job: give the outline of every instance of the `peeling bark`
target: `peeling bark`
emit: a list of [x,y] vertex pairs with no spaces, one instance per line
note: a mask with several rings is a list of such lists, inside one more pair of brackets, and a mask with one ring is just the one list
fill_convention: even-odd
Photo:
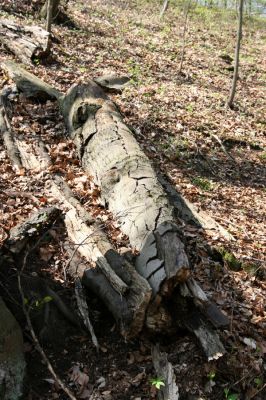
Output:
[[36,58],[40,59],[46,57],[48,54],[50,45],[49,40],[50,36],[47,31],[37,26],[20,26],[14,23],[9,20],[0,20],[0,41],[14,54],[25,64],[29,64]]

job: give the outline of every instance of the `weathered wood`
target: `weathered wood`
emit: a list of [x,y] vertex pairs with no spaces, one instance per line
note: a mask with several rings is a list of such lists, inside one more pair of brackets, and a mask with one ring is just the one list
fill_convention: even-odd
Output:
[[16,170],[22,170],[22,165],[15,142],[13,134],[11,130],[8,115],[8,111],[11,108],[7,97],[8,92],[1,91],[0,96],[0,134],[2,135],[5,147],[6,147],[7,153],[13,165]]
[[12,228],[10,232],[9,236],[4,243],[4,246],[8,248],[11,252],[16,254],[20,253],[27,243],[29,239],[34,237],[34,236],[38,235],[46,229],[48,229],[60,215],[60,210],[55,207],[50,207],[46,208],[43,208],[34,213],[29,217],[21,223]]
[[160,386],[160,390],[157,391],[157,398],[160,400],[179,400],[179,392],[178,387],[176,383],[176,378],[172,364],[168,361],[166,353],[161,353],[159,347],[159,343],[152,347],[152,359],[156,373],[156,375],[160,381],[164,384]]
[[90,81],[88,85],[74,86],[69,91],[60,101],[60,105],[68,131],[77,146],[82,165],[87,172],[94,177],[96,183],[100,186],[102,200],[119,222],[120,228],[129,238],[131,245],[141,252],[136,263],[137,271],[147,279],[155,295],[162,290],[162,294],[170,296],[173,289],[178,283],[187,279],[190,271],[188,260],[174,220],[172,207],[170,206],[162,188],[148,159],[140,148],[131,131],[123,122],[122,118],[115,105],[109,100],[100,87]]
[[70,272],[74,277],[80,276],[84,284],[103,300],[113,315],[120,325],[121,333],[127,338],[135,336],[139,333],[142,328],[144,323],[146,310],[150,300],[151,294],[151,290],[147,282],[140,276],[137,273],[133,267],[115,251],[100,226],[81,205],[74,197],[71,191],[61,178],[57,176],[51,184],[50,189],[53,195],[60,203],[66,212],[65,217],[65,223],[69,238],[75,244],[76,252],[83,256],[87,263],[85,268],[84,265],[71,267]]
[[1,64],[2,69],[6,71],[16,84],[17,88],[27,97],[36,97],[39,101],[51,99],[51,100],[55,99],[59,99],[62,94],[57,90],[34,75],[28,72],[16,63],[12,61],[6,61]]
[[[55,198],[60,202],[61,206],[66,212],[65,219],[65,223],[69,237],[76,245],[75,250],[85,257],[88,263],[85,270],[79,268],[74,272],[72,268],[72,274],[75,278],[79,276],[87,286],[95,292],[97,296],[101,297],[120,325],[121,333],[127,338],[135,336],[139,333],[142,328],[144,323],[146,310],[150,300],[151,294],[151,290],[145,279],[138,275],[134,268],[122,257],[114,250],[107,237],[102,230],[100,225],[80,204],[62,178],[52,173],[50,178],[47,182],[47,186]],[[51,161],[43,143],[38,138],[33,138],[32,143],[26,145],[27,142],[21,141],[19,148],[24,167],[28,169],[41,169],[49,166]],[[13,251],[19,252],[24,246],[27,239],[28,228],[33,235],[35,231],[34,220],[30,222],[30,226],[24,223],[23,228],[11,235],[15,239],[9,244],[14,246]],[[98,272],[88,269],[94,266],[92,264],[97,266]],[[35,151],[35,155],[31,154],[30,149]]]
[[186,282],[182,284],[187,286],[193,299],[194,303],[211,323],[217,328],[222,327],[228,326],[230,322],[226,315],[222,313],[218,307],[213,302],[209,300],[205,293],[194,279],[190,278]]
[[82,284],[79,278],[75,280],[75,291],[77,302],[77,306],[78,304],[79,311],[83,319],[85,327],[88,329],[91,335],[93,344],[94,344],[98,351],[99,347],[99,344],[89,317],[88,307],[87,304],[83,289]]
[[0,20],[0,41],[14,54],[24,63],[27,64],[31,63],[35,58],[39,59],[45,57],[49,54],[49,46],[50,48],[49,40],[50,36],[48,32],[40,27],[36,26],[20,26],[9,20]]
[[108,75],[104,75],[93,79],[97,84],[106,89],[120,91],[127,87],[129,83],[131,78],[127,76]]

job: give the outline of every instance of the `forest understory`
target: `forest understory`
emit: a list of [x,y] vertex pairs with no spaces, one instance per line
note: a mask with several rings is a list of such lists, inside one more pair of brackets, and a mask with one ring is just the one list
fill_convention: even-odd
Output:
[[[233,109],[226,107],[232,78],[236,28],[236,13],[219,9],[193,8],[189,14],[182,72],[179,71],[183,43],[184,15],[181,8],[172,6],[160,19],[160,2],[87,0],[67,2],[68,23],[53,24],[51,55],[44,61],[34,59],[32,65],[24,65],[0,43],[0,65],[11,59],[64,94],[74,84],[85,84],[90,79],[112,74],[131,77],[124,90],[108,91],[108,96],[117,104],[125,122],[158,173],[199,210],[207,214],[229,233],[230,238],[217,229],[205,229],[186,222],[177,216],[193,275],[209,298],[213,300],[229,319],[229,326],[217,331],[227,353],[217,360],[207,360],[194,335],[185,329],[166,335],[153,335],[144,329],[136,339],[125,340],[120,334],[117,324],[106,307],[94,293],[86,291],[89,314],[99,345],[98,352],[88,333],[71,325],[57,310],[43,329],[42,298],[35,302],[36,324],[42,346],[57,374],[74,393],[77,399],[132,400],[155,399],[160,389],[160,378],[154,370],[151,354],[151,346],[158,342],[173,366],[181,400],[263,400],[266,395],[266,314],[265,307],[266,287],[265,170],[266,154],[265,121],[266,99],[265,85],[266,77],[266,22],[259,18],[245,18],[244,23],[236,97]],[[0,137],[0,241],[5,243],[12,228],[43,207],[58,206],[58,199],[46,188],[51,174],[61,174],[81,204],[100,223],[117,253],[131,252],[133,258],[139,253],[130,246],[128,237],[122,233],[114,216],[103,205],[99,188],[81,166],[75,145],[69,137],[57,102],[32,100],[15,91],[11,93],[12,105],[11,127],[15,135],[34,147],[35,137],[42,140],[51,160],[48,168],[15,169]],[[23,271],[34,280],[37,276],[48,280],[56,291],[73,310],[77,309],[73,277],[67,272],[74,254],[66,250],[67,237],[62,219],[57,218],[37,243],[33,241]],[[68,399],[50,375],[34,345],[22,311],[14,306],[14,314],[23,330],[27,372],[24,400]],[[40,1],[0,0],[0,17],[20,24],[44,26],[44,21],[37,18]],[[7,276],[0,269],[0,294],[12,310],[12,303],[21,303],[20,295],[12,284],[18,266],[13,264]],[[1,90],[15,84],[4,68],[0,68]]]

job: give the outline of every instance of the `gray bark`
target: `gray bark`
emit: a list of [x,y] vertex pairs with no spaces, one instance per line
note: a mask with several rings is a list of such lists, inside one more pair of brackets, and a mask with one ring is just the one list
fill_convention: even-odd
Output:
[[72,87],[66,95],[60,99],[60,104],[67,128],[78,149],[80,159],[83,167],[94,179],[101,189],[101,197],[103,202],[116,218],[122,231],[129,237],[130,244],[140,252],[136,265],[137,271],[147,279],[153,290],[154,296],[160,292],[164,295],[170,296],[173,289],[178,283],[187,279],[190,271],[188,260],[177,227],[174,222],[173,211],[148,159],[140,148],[131,131],[123,122],[121,115],[114,104],[93,81],[86,85]]

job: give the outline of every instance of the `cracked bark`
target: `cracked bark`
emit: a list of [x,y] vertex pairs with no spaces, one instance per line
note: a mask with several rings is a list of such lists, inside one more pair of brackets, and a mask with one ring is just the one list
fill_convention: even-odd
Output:
[[81,162],[83,167],[94,179],[101,189],[101,199],[118,221],[121,229],[129,238],[130,244],[140,252],[136,262],[136,269],[149,283],[155,296],[159,293],[165,296],[170,296],[173,289],[178,283],[186,280],[189,275],[189,265],[183,244],[179,237],[178,230],[174,222],[173,211],[148,159],[140,148],[132,133],[124,123],[122,117],[114,103],[110,101],[100,87],[91,81],[87,85],[73,86],[64,97],[60,97],[60,105],[69,134],[73,139],[78,149]]

